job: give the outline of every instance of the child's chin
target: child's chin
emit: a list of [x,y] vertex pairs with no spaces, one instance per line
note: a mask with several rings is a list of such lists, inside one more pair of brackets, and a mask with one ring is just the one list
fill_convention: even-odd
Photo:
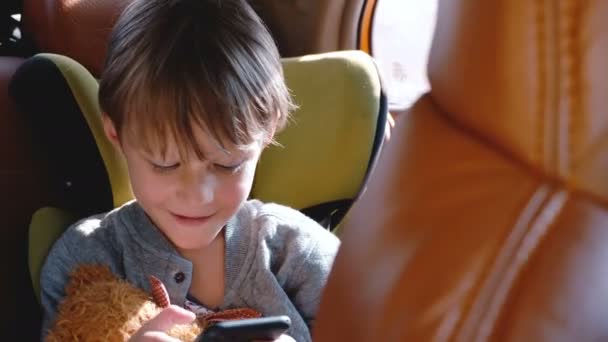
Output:
[[173,239],[172,242],[178,249],[183,250],[200,250],[208,247],[211,243],[213,239],[209,238],[182,238],[178,239]]

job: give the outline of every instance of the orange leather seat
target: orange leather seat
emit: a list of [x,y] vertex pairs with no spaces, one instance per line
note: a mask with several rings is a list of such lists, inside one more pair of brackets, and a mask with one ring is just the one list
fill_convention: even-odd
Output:
[[365,194],[348,215],[341,234],[343,243],[324,294],[313,340],[319,341],[608,341],[608,62],[608,1],[548,0],[543,1],[483,0],[442,0],[439,5],[437,26],[428,69],[432,90],[398,120]]

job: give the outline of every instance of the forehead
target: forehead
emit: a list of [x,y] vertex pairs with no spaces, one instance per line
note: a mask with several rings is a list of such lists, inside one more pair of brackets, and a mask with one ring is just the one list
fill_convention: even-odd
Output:
[[156,129],[153,127],[142,127],[138,125],[124,131],[128,132],[125,137],[130,145],[148,154],[164,158],[178,158],[184,160],[192,158],[205,159],[230,159],[255,154],[261,149],[262,143],[262,139],[254,139],[254,141],[248,144],[238,145],[232,142],[221,134],[211,134],[207,128],[197,125],[193,123],[190,129],[192,134],[190,138],[180,130],[176,130],[165,127],[162,129]]
[[188,87],[182,88],[169,87],[168,91],[162,92],[155,88],[152,92],[140,91],[133,94],[126,109],[122,126],[132,136],[134,141],[151,151],[158,150],[162,153],[167,153],[169,148],[174,147],[183,156],[193,152],[200,158],[209,155],[238,153],[240,151],[255,148],[252,144],[263,142],[268,134],[266,127],[250,117],[258,118],[250,113],[251,107],[238,108],[231,104],[223,104],[217,98],[197,88]]

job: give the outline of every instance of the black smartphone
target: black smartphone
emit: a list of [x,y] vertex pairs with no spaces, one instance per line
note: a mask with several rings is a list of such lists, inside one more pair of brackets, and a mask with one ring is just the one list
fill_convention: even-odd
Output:
[[291,321],[289,317],[284,315],[273,316],[258,318],[234,320],[219,322],[207,328],[196,340],[199,342],[216,342],[223,341],[246,342],[255,341],[274,340],[283,334],[291,326]]

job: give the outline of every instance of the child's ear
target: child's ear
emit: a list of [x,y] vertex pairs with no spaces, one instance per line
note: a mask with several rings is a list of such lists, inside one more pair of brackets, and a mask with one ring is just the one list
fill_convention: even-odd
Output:
[[102,113],[103,126],[105,134],[108,139],[114,146],[120,150],[121,148],[119,136],[115,126],[113,122],[109,116],[105,113]]

